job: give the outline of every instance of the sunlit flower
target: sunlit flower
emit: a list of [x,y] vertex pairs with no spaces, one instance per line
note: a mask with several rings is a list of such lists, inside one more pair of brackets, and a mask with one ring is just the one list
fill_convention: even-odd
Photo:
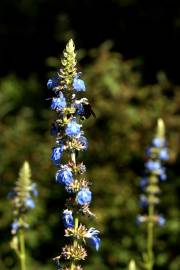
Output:
[[90,228],[85,235],[85,237],[89,239],[89,241],[93,248],[94,248],[98,251],[99,250],[101,239],[100,241],[99,235],[99,231],[94,228]]
[[65,130],[66,135],[71,136],[69,137],[74,136],[79,136],[81,133],[81,125],[76,122],[76,118],[73,118],[71,122],[67,124],[67,126]]
[[160,226],[161,226],[165,225],[166,221],[166,220],[163,215],[158,215],[158,220],[157,221]]
[[89,204],[91,202],[92,198],[92,192],[88,189],[90,188],[82,188],[77,194],[76,201],[77,199],[78,204],[83,205]]
[[60,92],[58,97],[54,97],[52,100],[51,107],[52,110],[62,111],[61,110],[66,107],[66,100],[62,92]]
[[20,225],[17,219],[15,219],[11,225],[11,232],[12,234],[16,234],[18,230],[20,227]]
[[164,148],[160,150],[159,154],[159,158],[164,161],[165,161],[169,159],[169,155],[168,150],[167,148]]
[[67,186],[71,184],[73,180],[73,176],[71,168],[70,168],[66,165],[62,165],[60,169],[60,170],[57,171],[55,178],[57,183],[63,184]]
[[26,199],[25,202],[26,207],[30,208],[30,209],[35,207],[35,204],[32,198],[30,197]]
[[79,92],[87,90],[86,89],[85,84],[83,80],[79,79],[79,75],[78,75],[74,78],[73,83],[73,87],[76,92]]
[[72,213],[72,211],[67,209],[63,211],[63,221],[65,228],[72,228],[74,225],[74,221]]
[[52,160],[54,164],[58,166],[60,162],[64,148],[63,146],[57,146],[59,147],[54,147],[52,152],[51,159]]
[[150,171],[155,171],[160,169],[161,167],[161,165],[159,161],[148,160],[145,164],[145,167]]
[[81,150],[87,150],[88,146],[88,140],[85,138],[87,137],[81,136],[78,138],[78,140],[81,144]]
[[155,137],[152,142],[152,145],[155,147],[159,147],[157,148],[164,147],[166,143],[165,138],[157,137]]
[[59,82],[59,77],[53,77],[55,78],[50,78],[47,83],[47,87],[48,89],[52,89],[58,86]]

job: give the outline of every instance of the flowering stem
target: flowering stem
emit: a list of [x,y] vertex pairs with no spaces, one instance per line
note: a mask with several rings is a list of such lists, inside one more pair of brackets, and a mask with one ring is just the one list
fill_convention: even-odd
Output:
[[25,259],[26,259],[25,250],[25,245],[24,234],[24,230],[22,229],[20,229],[19,233],[19,237],[20,251],[19,256],[20,260],[21,270],[26,270]]
[[[89,103],[87,98],[81,98],[78,93],[86,91],[86,87],[84,81],[80,79],[80,72],[77,72],[76,64],[77,64],[74,42],[71,39],[66,46],[61,62],[62,66],[57,74],[57,76],[48,80],[47,86],[55,92],[55,97],[52,98],[51,109],[57,112],[58,119],[52,124],[51,133],[56,136],[56,145],[53,149],[51,159],[55,165],[59,168],[55,176],[56,182],[63,185],[70,196],[66,201],[66,207],[68,208],[63,211],[63,221],[65,229],[65,237],[71,237],[70,243],[64,246],[60,255],[54,258],[59,268],[63,269],[78,270],[82,270],[82,266],[77,263],[81,260],[84,260],[88,253],[84,247],[86,237],[87,238],[91,238],[92,246],[98,251],[100,244],[99,231],[94,228],[89,229],[85,226],[79,223],[78,215],[81,211],[84,215],[93,216],[93,214],[89,208],[92,198],[92,193],[89,187],[89,181],[83,175],[86,171],[86,166],[81,162],[76,162],[76,153],[87,150],[88,142],[81,127],[82,127],[82,121],[94,114]],[[60,160],[63,156],[63,152],[68,153],[69,155],[65,164]],[[65,260],[60,267],[59,260],[61,257]]]
[[[79,221],[77,215],[75,218],[75,222],[74,227],[75,231],[78,229],[78,225]],[[75,152],[72,152],[71,155],[71,160],[72,160],[75,165],[76,163],[76,156]],[[74,248],[76,245],[77,247],[77,239],[74,238],[73,243]],[[75,263],[76,262],[72,261],[71,266],[71,270],[73,270],[75,265]]]
[[152,270],[153,268],[154,260],[153,256],[154,258],[153,249],[153,240],[154,226],[153,221],[151,219],[154,214],[154,205],[152,204],[150,204],[148,210],[149,221],[147,225],[147,253],[148,259],[147,270]]
[[[78,217],[75,217],[75,232],[78,228],[78,221],[79,223]],[[77,240],[75,238],[73,244],[74,242],[74,246],[78,245],[77,244]]]

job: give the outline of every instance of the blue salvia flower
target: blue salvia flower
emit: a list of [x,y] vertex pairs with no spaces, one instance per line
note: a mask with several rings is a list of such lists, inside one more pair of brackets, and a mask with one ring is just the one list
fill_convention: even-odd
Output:
[[20,227],[20,225],[17,219],[15,219],[11,225],[11,232],[14,236],[16,234]]
[[161,166],[160,161],[159,161],[150,160],[146,162],[145,165],[146,169],[150,171],[150,172],[155,171],[157,171],[161,169]]
[[33,195],[33,196],[37,197],[39,193],[37,189],[37,184],[36,183],[32,183],[31,186],[31,191]]
[[32,198],[30,197],[25,200],[25,206],[29,209],[31,209],[35,208],[35,204]]
[[78,140],[80,142],[81,146],[81,150],[87,150],[88,146],[88,141],[86,137],[82,136],[80,136]]
[[71,120],[72,121],[68,123],[66,128],[65,131],[66,135],[71,136],[69,137],[74,136],[75,136],[77,137],[81,135],[81,125],[76,122],[77,121],[75,117]]
[[140,186],[144,191],[144,189],[147,185],[148,184],[148,180],[147,177],[143,177],[143,179],[142,177],[139,184]]
[[57,183],[64,184],[65,186],[69,186],[73,181],[73,178],[72,169],[66,165],[61,165],[60,168],[61,166],[60,170],[57,171],[55,178]]
[[88,189],[90,188],[82,188],[82,189],[78,191],[76,199],[78,204],[82,205],[86,205],[90,203],[92,199],[92,192]]
[[162,148],[159,153],[159,156],[160,160],[165,161],[169,159],[169,155],[168,150],[167,148]]
[[52,152],[51,159],[52,160],[54,164],[58,166],[59,164],[64,150],[64,146],[61,145],[61,146],[54,147]]
[[83,80],[79,79],[80,74],[78,74],[74,77],[73,82],[73,89],[77,92],[86,91],[86,89],[85,84]]
[[144,208],[148,206],[148,201],[147,197],[143,194],[141,194],[140,197],[140,205],[143,209]]
[[101,243],[99,236],[99,231],[94,228],[90,228],[85,235],[85,238],[88,238],[90,242],[90,243],[92,246],[93,247],[98,251],[100,246],[100,241]]
[[52,78],[48,80],[47,84],[47,88],[50,89],[52,89],[58,86],[59,84],[60,77],[57,76],[57,77]]
[[166,220],[163,215],[160,214],[158,217],[158,220],[157,221],[160,226],[163,226],[166,222]]
[[77,115],[81,115],[80,116],[84,114],[85,112],[84,108],[82,103],[77,103],[79,104],[75,104],[76,111]]
[[67,209],[63,211],[63,221],[65,228],[70,228],[74,227],[74,219],[72,213],[72,211]]
[[60,92],[58,97],[54,97],[52,100],[51,107],[52,110],[55,110],[60,111],[66,107],[66,101],[65,97],[64,97],[62,92]]
[[89,216],[95,215],[90,211],[89,206],[92,200],[92,193],[89,186],[89,182],[84,175],[86,171],[86,167],[81,161],[77,161],[76,153],[87,150],[88,146],[88,141],[82,129],[82,124],[84,120],[88,118],[91,114],[94,115],[87,98],[78,98],[79,92],[84,92],[86,89],[84,81],[80,77],[81,73],[77,72],[76,63],[76,56],[74,44],[72,40],[70,40],[67,45],[63,57],[61,61],[62,65],[56,77],[48,80],[47,87],[55,93],[51,104],[51,109],[57,112],[57,119],[52,125],[51,130],[51,134],[56,137],[56,141],[55,146],[52,151],[51,160],[58,169],[55,175],[55,180],[58,184],[62,184],[69,195],[69,197],[66,202],[66,208],[63,212],[62,218],[65,229],[65,236],[71,238],[68,245],[62,248],[60,255],[54,258],[58,270],[60,269],[64,269],[82,270],[82,268],[77,262],[85,259],[87,253],[83,244],[87,240],[97,250],[100,248],[100,242],[99,231],[93,228],[88,229],[83,225],[79,223],[79,215],[82,214]]
[[152,142],[152,146],[159,148],[164,147],[165,147],[166,143],[165,138],[158,137],[154,137],[156,138],[153,138]]

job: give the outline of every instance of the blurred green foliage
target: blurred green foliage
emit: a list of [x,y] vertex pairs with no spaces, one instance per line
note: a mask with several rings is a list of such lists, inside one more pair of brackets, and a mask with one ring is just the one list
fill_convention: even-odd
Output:
[[[156,264],[155,270],[179,270],[180,261],[177,246],[180,240],[180,218],[179,205],[180,177],[178,173],[179,151],[179,137],[180,117],[179,113],[180,95],[180,87],[170,82],[162,71],[157,74],[157,83],[150,85],[144,84],[141,78],[141,64],[135,60],[124,60],[119,53],[111,51],[111,42],[106,42],[98,48],[87,51],[80,51],[80,56],[88,58],[90,63],[81,68],[88,89],[87,94],[96,114],[96,118],[91,117],[85,124],[85,133],[89,140],[89,150],[84,155],[90,180],[92,179],[93,185],[92,189],[94,193],[92,207],[97,216],[96,227],[101,231],[102,243],[101,250],[97,253],[90,250],[86,268],[88,270],[126,269],[131,257],[138,261],[145,247],[144,239],[145,235],[145,228],[138,228],[135,223],[136,216],[139,212],[138,199],[140,191],[138,184],[139,178],[143,173],[143,162],[145,148],[149,144],[154,133],[157,118],[162,117],[165,121],[170,151],[170,160],[168,164],[168,181],[162,184],[162,201],[158,209],[167,219],[167,224],[162,228],[157,228],[155,244]],[[50,101],[45,99],[51,96],[49,92],[45,87],[45,82],[41,83],[36,76],[32,75],[27,79],[23,80],[13,74],[0,79],[0,181],[1,185],[0,194],[0,212],[1,216],[0,229],[0,270],[18,269],[16,257],[10,249],[9,244],[11,238],[10,227],[12,216],[10,205],[7,199],[7,195],[14,185],[17,178],[19,168],[24,160],[29,160],[32,170],[33,181],[37,183],[39,191],[39,196],[36,203],[37,207],[30,217],[31,229],[27,234],[27,248],[29,256],[29,270],[46,269],[54,269],[51,259],[58,254],[64,240],[62,223],[60,217],[65,197],[63,187],[57,185],[54,181],[55,169],[49,159],[54,140],[49,133],[50,126],[55,114],[49,110]],[[53,66],[54,60],[51,58],[46,62]]]

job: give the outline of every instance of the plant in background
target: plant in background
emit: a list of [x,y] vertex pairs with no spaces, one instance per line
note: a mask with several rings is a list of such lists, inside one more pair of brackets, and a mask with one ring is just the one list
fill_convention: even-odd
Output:
[[134,260],[132,259],[131,259],[128,266],[128,270],[136,270],[136,264]]
[[82,124],[84,120],[90,117],[93,112],[87,98],[81,97],[81,93],[86,91],[85,83],[81,78],[80,80],[81,73],[77,71],[76,64],[76,56],[74,43],[71,39],[67,45],[61,61],[62,67],[54,78],[48,80],[47,87],[53,90],[55,96],[52,98],[51,109],[57,112],[57,118],[53,124],[50,133],[56,137],[56,142],[52,152],[51,160],[57,168],[55,179],[56,183],[63,185],[68,195],[62,215],[62,219],[65,227],[65,235],[68,239],[68,244],[63,247],[60,255],[54,258],[55,263],[58,270],[61,269],[81,270],[83,268],[79,265],[79,261],[85,260],[87,253],[84,245],[87,241],[98,251],[100,244],[99,231],[92,227],[88,229],[86,226],[80,223],[79,218],[81,215],[94,216],[94,215],[89,208],[92,198],[92,194],[89,181],[85,178],[86,167],[82,161],[77,161],[78,152],[87,150],[88,146],[88,142],[82,129]]
[[38,194],[36,186],[36,184],[31,182],[31,172],[29,164],[26,160],[19,172],[19,177],[15,184],[13,191],[8,194],[8,196],[12,201],[13,209],[13,213],[14,219],[12,224],[11,225],[11,233],[13,236],[11,243],[11,246],[15,251],[20,260],[21,270],[25,270],[26,268],[26,263],[25,240],[25,230],[29,228],[29,225],[27,221],[28,212],[33,208],[35,207],[35,204],[32,198],[32,195],[37,196]]
[[160,199],[159,200],[160,187],[159,183],[166,180],[167,176],[166,175],[166,170],[162,163],[167,160],[168,160],[169,156],[165,136],[165,128],[164,123],[162,119],[158,119],[157,126],[157,131],[154,137],[150,146],[147,150],[146,153],[147,158],[145,164],[145,176],[141,179],[140,184],[141,187],[144,192],[140,197],[140,203],[141,207],[145,210],[145,214],[137,216],[137,222],[140,224],[145,222],[147,225],[147,251],[144,255],[144,265],[145,269],[149,270],[153,270],[154,260],[154,254],[153,250],[154,242],[154,228],[156,223],[161,226],[165,224],[165,219],[162,215],[157,213],[156,206],[159,203]]

